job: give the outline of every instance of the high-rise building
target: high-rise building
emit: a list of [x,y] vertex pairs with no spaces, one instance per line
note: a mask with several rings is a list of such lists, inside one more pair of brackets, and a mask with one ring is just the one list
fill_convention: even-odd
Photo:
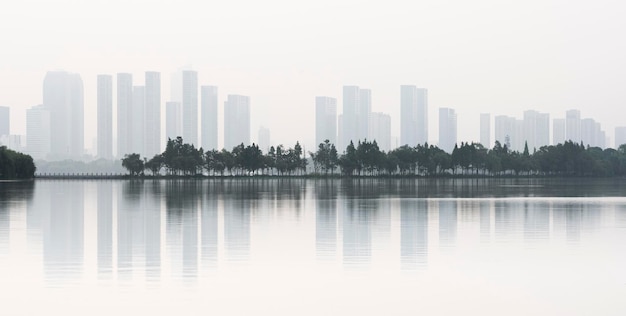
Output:
[[198,136],[198,75],[196,71],[187,70],[182,73],[183,80],[182,81],[182,127],[182,136],[185,143],[189,143],[199,147]]
[[566,140],[570,140],[576,143],[580,143],[581,139],[581,115],[579,110],[568,110],[566,113]]
[[166,102],[166,138],[174,140],[179,136],[182,136],[182,113],[181,106],[179,102]]
[[53,160],[72,159],[81,159],[84,151],[84,108],[83,83],[80,75],[61,71],[53,71],[46,74],[43,84],[43,104],[50,112],[50,133],[51,139],[50,148]]
[[148,159],[162,152],[161,145],[164,141],[161,136],[161,87],[160,72],[145,72],[145,92],[144,115],[144,131],[145,135],[144,140],[144,154]]
[[391,150],[391,119],[390,115],[382,113],[375,112],[370,114],[369,131],[368,140],[372,141],[376,141],[380,150],[387,152]]
[[97,80],[97,157],[109,160],[113,159],[113,131],[112,127],[113,113],[113,100],[112,77],[111,75],[98,75]]
[[0,136],[9,135],[10,135],[10,107],[0,106]]
[[145,109],[145,86],[133,86],[132,111],[132,116],[131,133],[130,137],[131,141],[130,147],[131,149],[130,153],[137,153],[144,157],[145,157]]
[[357,136],[359,140],[363,140],[368,138],[369,130],[369,126],[371,111],[371,89],[360,89],[359,94],[358,123],[358,127],[359,131]]
[[132,153],[132,136],[133,108],[132,104],[133,98],[133,93],[132,74],[126,73],[118,73],[117,76],[117,133],[117,157],[121,158],[128,154]]
[[552,145],[556,145],[565,143],[566,137],[566,120],[564,119],[554,119],[553,122],[553,138]]
[[352,141],[357,142],[359,138],[358,137],[359,132],[358,125],[359,102],[360,90],[358,86],[343,86],[343,96],[342,129],[342,139],[340,139],[340,147],[344,149]]
[[491,115],[488,113],[481,113],[480,116],[480,143],[486,148],[492,148],[493,144],[491,144]]
[[258,133],[258,144],[259,149],[265,153],[269,152],[270,144],[270,131],[268,128],[264,127],[260,127]]
[[202,147],[205,151],[214,149],[218,149],[218,88],[215,86],[201,86],[201,139]]
[[422,145],[428,141],[428,98],[427,89],[419,88],[409,85],[401,85],[401,130],[400,141],[402,145],[414,146],[421,143]]
[[457,115],[454,109],[448,108],[439,108],[439,147],[450,154],[453,150],[457,142]]
[[626,126],[622,126],[620,127],[616,127],[615,130],[615,148],[618,149],[621,145],[626,144]]
[[231,150],[236,146],[243,143],[245,146],[250,145],[250,99],[248,96],[236,95],[228,95],[228,99],[224,104],[224,149]]
[[34,158],[32,159],[46,159],[50,151],[51,138],[50,133],[50,118],[51,120],[50,111],[43,105],[39,105],[31,108],[26,111],[26,152]]
[[[522,121],[518,120],[513,117],[503,116],[505,115],[495,116],[495,140],[499,142],[502,147],[506,145],[509,150],[519,151],[523,143],[520,147],[521,131]],[[521,148],[523,151],[523,147]]]
[[315,147],[327,140],[331,143],[337,145],[337,110],[336,99],[334,98],[322,96],[318,96],[316,99],[316,140]]
[[523,151],[523,145],[527,143],[530,154],[543,146],[549,145],[549,114],[545,113],[541,113],[533,110],[524,111],[523,128],[523,136],[521,141],[526,143],[521,143]]

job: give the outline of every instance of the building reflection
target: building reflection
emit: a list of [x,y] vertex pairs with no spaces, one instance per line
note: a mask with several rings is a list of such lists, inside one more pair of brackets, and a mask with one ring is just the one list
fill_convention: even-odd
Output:
[[113,185],[111,181],[99,181],[96,183],[97,191],[97,256],[98,274],[100,278],[109,278],[112,276],[113,268]]
[[50,216],[43,223],[43,250],[44,270],[47,278],[51,280],[59,280],[80,278],[83,269],[84,243],[84,183],[79,181],[68,181],[60,185],[50,185]]
[[456,246],[457,236],[457,222],[458,218],[457,211],[457,200],[440,200],[438,204],[439,208],[439,243],[440,247],[445,248],[451,248]]
[[203,191],[201,206],[201,258],[203,265],[213,266],[217,263],[218,255],[218,210],[219,184],[209,183]]
[[427,266],[428,260],[427,256],[428,250],[428,202],[425,200],[419,200],[415,201],[404,199],[400,201],[400,219],[401,259],[402,269],[411,270],[418,268]]
[[316,244],[316,251],[318,259],[334,259],[336,255],[337,241],[337,184],[332,180],[320,180],[315,182],[315,186],[316,228],[315,232]]
[[225,195],[224,202],[224,242],[226,259],[230,261],[245,261],[249,259],[250,247],[251,212],[254,208],[256,202],[263,197],[263,190],[259,190],[263,185],[263,181],[247,180],[240,181],[233,181],[228,184],[228,194]]
[[118,201],[117,216],[117,271],[119,279],[128,279],[132,278],[134,264],[144,258],[145,240],[145,229],[144,225],[145,217],[145,210],[143,206],[143,202],[144,185],[142,181],[126,181],[122,183],[122,190],[121,197]]
[[357,200],[349,198],[343,202],[342,219],[343,247],[343,256],[344,264],[353,266],[362,265],[369,262],[371,258],[372,239],[371,224],[371,213],[375,210],[376,200]]
[[479,202],[480,216],[480,237],[481,243],[487,243],[491,241],[491,218],[492,202],[487,200],[482,200]]
[[550,231],[550,204],[546,202],[529,202],[527,201],[523,203],[524,223],[524,241],[529,242],[544,241],[549,239]]
[[199,200],[202,194],[202,182],[191,180],[181,180],[179,181],[167,181],[165,190],[166,210],[166,234],[167,250],[171,261],[172,273],[176,276],[191,279],[197,277],[198,269],[198,212]]
[[162,189],[161,182],[157,181],[153,181],[149,182],[146,182],[147,189],[145,203],[144,201],[145,217],[144,225],[145,229],[145,255],[146,275],[149,280],[159,280],[161,273],[161,216],[162,198],[161,200]]

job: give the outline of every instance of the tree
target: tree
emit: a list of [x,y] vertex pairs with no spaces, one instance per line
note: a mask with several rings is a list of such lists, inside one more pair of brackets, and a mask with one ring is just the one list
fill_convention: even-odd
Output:
[[144,163],[144,168],[151,171],[152,175],[155,176],[159,174],[163,166],[163,159],[162,155],[158,154],[152,158]]
[[141,158],[139,154],[135,153],[131,153],[133,154],[127,154],[122,160],[122,166],[129,171],[131,177],[134,176],[138,176],[142,174],[143,174],[144,166],[144,162]]

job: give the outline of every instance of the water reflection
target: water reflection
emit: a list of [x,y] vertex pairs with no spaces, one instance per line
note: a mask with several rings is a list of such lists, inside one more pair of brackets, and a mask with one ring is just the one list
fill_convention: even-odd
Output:
[[[375,263],[396,261],[403,270],[426,270],[444,256],[454,256],[457,249],[471,245],[474,240],[483,247],[543,246],[554,240],[563,240],[567,246],[578,246],[590,235],[610,225],[626,228],[626,201],[607,202],[585,199],[516,199],[502,198],[453,199],[454,194],[483,196],[488,189],[501,186],[503,182],[484,183],[480,180],[457,181],[435,180],[276,180],[236,179],[208,181],[41,181],[27,188],[0,187],[0,255],[9,256],[11,236],[20,230],[12,224],[19,220],[20,209],[25,207],[28,247],[40,254],[46,279],[52,282],[80,280],[86,270],[85,262],[94,262],[98,280],[105,282],[116,280],[123,284],[144,280],[156,282],[164,278],[189,281],[197,281],[206,269],[217,270],[239,264],[255,266],[257,258],[251,254],[265,251],[269,240],[290,240],[275,251],[289,260],[292,253],[310,253],[316,263],[354,268],[375,268]],[[283,231],[270,229],[278,222],[297,225],[303,229],[302,235],[286,235]],[[535,187],[522,187],[518,194],[537,194]],[[566,195],[580,189],[567,188]],[[93,213],[88,205],[97,205]],[[93,245],[96,250],[84,249]]]
[[425,200],[411,201],[404,200],[400,202],[400,209],[401,215],[400,219],[401,241],[401,252],[402,268],[409,270],[421,267],[425,267],[427,264],[428,242],[428,209],[429,211],[428,201]]
[[316,211],[315,220],[316,227],[315,231],[316,247],[316,251],[318,259],[327,260],[335,260],[337,241],[337,204],[338,186],[335,181],[322,180],[315,182],[315,201]]

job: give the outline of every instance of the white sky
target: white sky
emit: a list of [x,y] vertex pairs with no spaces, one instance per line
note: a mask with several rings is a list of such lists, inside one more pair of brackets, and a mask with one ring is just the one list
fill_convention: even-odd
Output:
[[0,9],[0,105],[11,106],[12,133],[25,133],[25,109],[42,102],[42,80],[47,70],[60,70],[81,73],[85,87],[85,145],[91,148],[96,128],[96,75],[102,73],[133,72],[136,85],[143,84],[145,70],[161,71],[163,104],[169,99],[170,73],[189,63],[199,74],[199,83],[219,86],[220,115],[226,94],[242,94],[251,96],[252,116],[252,139],[256,139],[259,126],[269,126],[273,143],[291,144],[300,139],[308,147],[314,143],[314,96],[321,95],[336,97],[340,113],[342,85],[357,85],[372,89],[372,109],[392,114],[392,135],[399,136],[399,85],[412,84],[429,89],[430,141],[437,141],[438,107],[452,107],[458,111],[459,141],[479,139],[479,112],[521,116],[524,109],[533,109],[551,113],[551,118],[564,116],[565,109],[579,108],[583,116],[598,119],[612,139],[614,126],[626,125],[626,18],[626,2],[605,0],[587,1],[509,0],[357,1],[320,0],[308,2],[271,0],[261,1],[182,1],[126,0],[64,1],[5,0]]

